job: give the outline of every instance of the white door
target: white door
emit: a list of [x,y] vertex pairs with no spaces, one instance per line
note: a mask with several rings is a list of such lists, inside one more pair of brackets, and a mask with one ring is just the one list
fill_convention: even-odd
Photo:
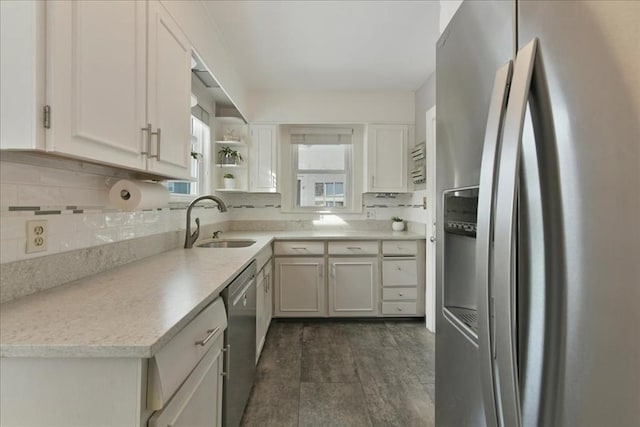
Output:
[[367,134],[368,188],[370,192],[407,192],[407,160],[408,138],[408,127],[404,125],[369,125]]
[[275,315],[282,317],[321,317],[326,316],[324,269],[324,259],[320,257],[311,257],[309,258],[277,258],[275,262],[275,281],[276,285],[275,292],[276,301],[275,308]]
[[150,418],[148,423],[149,427],[222,427],[222,399],[223,395],[222,386],[223,360],[222,353],[223,340],[221,336],[205,355],[187,379],[163,409],[157,412]]
[[435,106],[426,112],[426,170],[427,178],[426,182],[427,196],[427,222],[426,231],[427,235],[426,250],[426,262],[425,315],[427,328],[435,333],[436,295],[436,247],[435,242],[436,230],[435,225],[437,198],[435,183],[436,179],[436,163],[435,159],[436,149],[436,108]]
[[176,178],[189,179],[190,151],[191,146],[190,117],[191,73],[191,47],[186,37],[169,14],[158,1],[149,1],[148,30],[148,122],[153,127],[149,145],[148,167],[149,171]]
[[276,192],[276,173],[277,168],[276,149],[276,125],[252,125],[250,133],[251,137],[251,142],[249,158],[250,170],[250,192]]
[[329,316],[375,316],[379,314],[378,305],[379,283],[378,276],[378,258],[374,257],[367,258],[329,258]]
[[47,3],[47,56],[46,91],[47,102],[51,107],[51,126],[46,135],[47,149],[72,156],[128,168],[145,169],[144,144],[146,139],[142,129],[145,125],[146,79],[146,3],[137,1],[57,1]]

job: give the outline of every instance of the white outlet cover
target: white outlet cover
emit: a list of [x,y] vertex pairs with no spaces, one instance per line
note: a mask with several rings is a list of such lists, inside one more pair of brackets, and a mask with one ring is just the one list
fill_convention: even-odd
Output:
[[27,253],[33,253],[46,251],[48,244],[48,220],[33,220],[26,222],[27,230],[26,246],[25,251]]

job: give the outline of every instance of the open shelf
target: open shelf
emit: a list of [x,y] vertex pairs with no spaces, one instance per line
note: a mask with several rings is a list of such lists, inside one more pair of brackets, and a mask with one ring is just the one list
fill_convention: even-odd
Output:
[[227,168],[246,169],[247,167],[246,165],[228,164],[217,164],[215,165],[216,167]]
[[246,144],[245,142],[241,141],[234,141],[216,140],[215,142],[216,144],[227,145],[236,145],[245,146]]

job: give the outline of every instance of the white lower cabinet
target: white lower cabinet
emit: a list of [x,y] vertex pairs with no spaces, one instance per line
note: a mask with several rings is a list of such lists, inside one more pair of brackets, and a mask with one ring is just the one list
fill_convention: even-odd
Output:
[[344,317],[375,316],[379,314],[378,305],[379,284],[378,273],[378,257],[357,258],[341,257],[339,258],[329,258],[329,315],[333,317]]
[[106,427],[161,427],[200,426],[217,427],[222,425],[223,380],[224,334],[228,322],[223,301],[219,298],[203,310],[150,358],[126,357],[81,357],[0,357],[0,426],[54,426],[79,427],[99,425]]
[[276,258],[275,263],[275,315],[279,317],[322,317],[327,315],[325,299],[324,269],[325,265],[323,257],[287,257],[285,258]]
[[256,288],[257,292],[256,313],[256,365],[258,361],[264,345],[273,314],[273,278],[272,259],[269,259],[259,271],[256,280],[257,284]]
[[148,422],[148,427],[179,427],[202,426],[218,427],[222,426],[223,361],[223,339],[221,335],[180,388],[164,408],[153,415]]
[[261,270],[256,277],[256,354],[255,361],[257,365],[259,359],[266,335],[265,324],[266,314],[265,307],[266,289],[263,271]]

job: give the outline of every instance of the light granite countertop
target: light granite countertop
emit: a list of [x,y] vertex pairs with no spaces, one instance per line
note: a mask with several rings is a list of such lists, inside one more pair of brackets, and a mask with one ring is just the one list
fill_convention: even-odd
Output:
[[120,357],[143,358],[151,357],[221,293],[224,288],[246,267],[259,252],[274,240],[376,240],[381,239],[404,240],[425,239],[424,235],[406,232],[321,230],[315,231],[249,232],[225,232],[223,238],[250,238],[256,240],[255,244],[246,248],[218,249],[210,248],[176,249],[138,261],[39,293],[0,305],[0,357]]

